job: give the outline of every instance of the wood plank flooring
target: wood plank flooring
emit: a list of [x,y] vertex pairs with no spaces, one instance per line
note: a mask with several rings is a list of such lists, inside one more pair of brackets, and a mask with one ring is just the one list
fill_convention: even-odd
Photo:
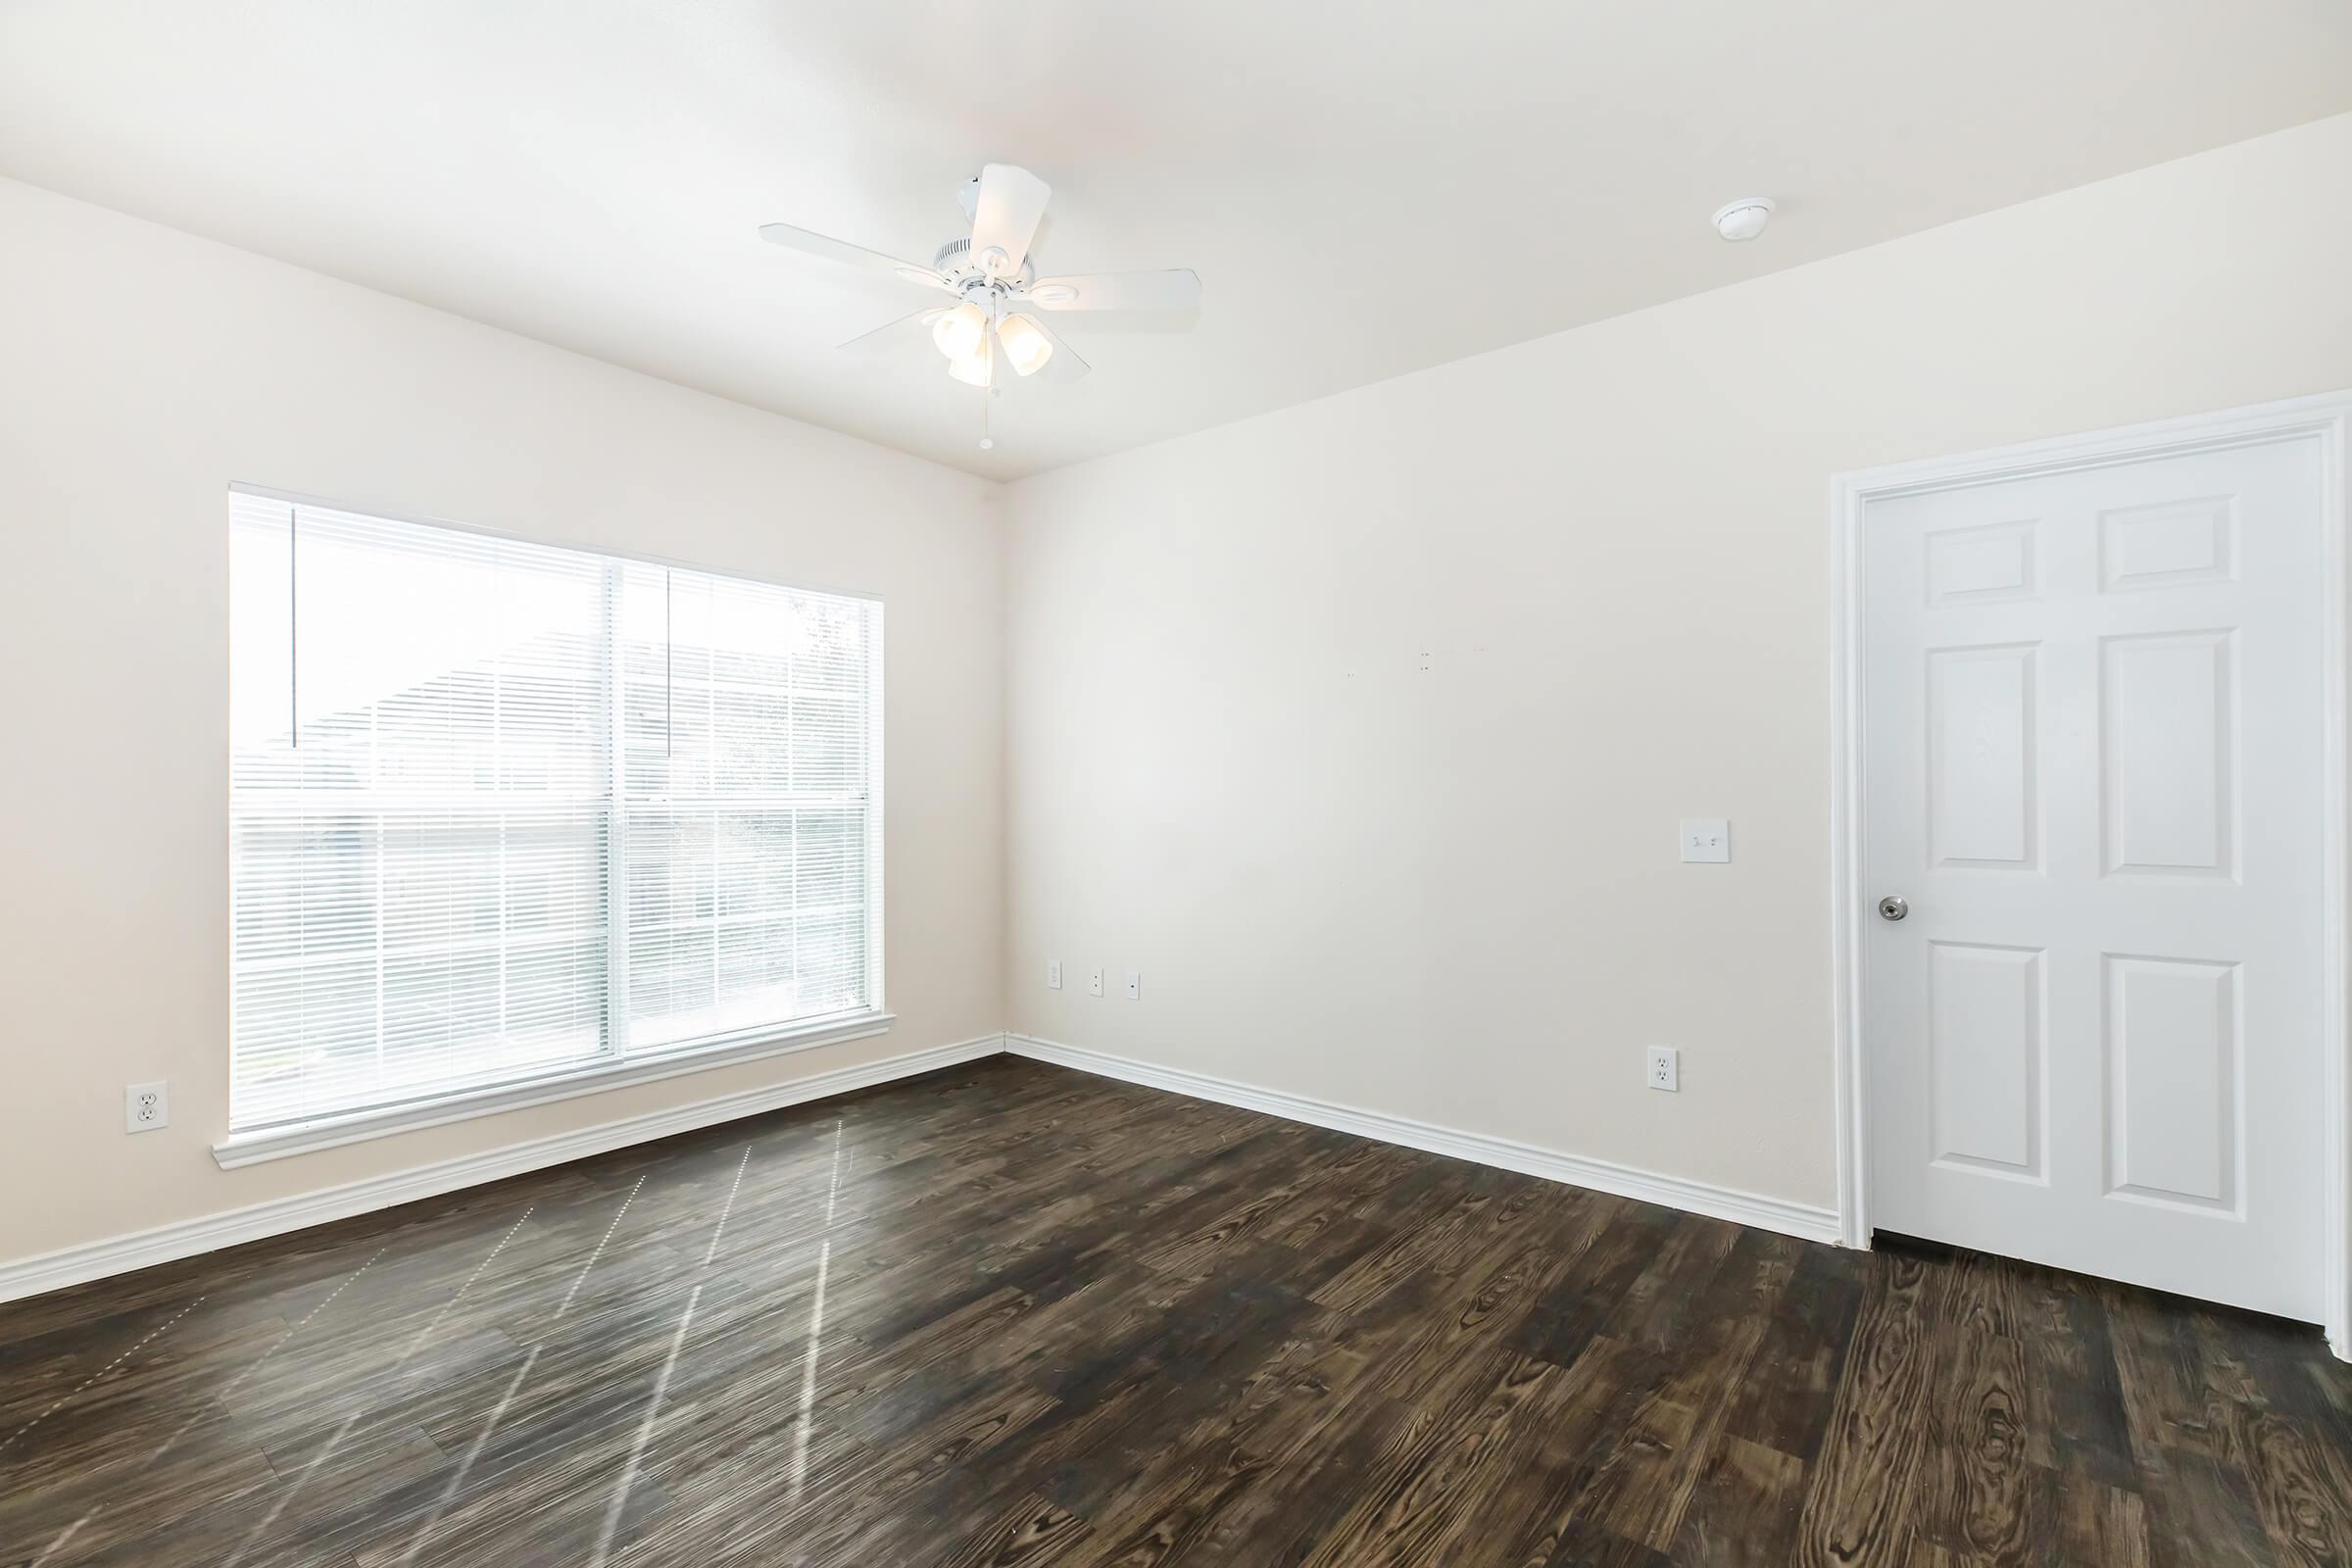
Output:
[[203,1564],[233,1568],[414,1568],[417,1565],[1639,1565],[2341,1564],[2352,1562],[2352,1383],[2313,1331],[1977,1256],[1841,1251],[1005,1057],[712,1130],[0,1309],[0,1564]]

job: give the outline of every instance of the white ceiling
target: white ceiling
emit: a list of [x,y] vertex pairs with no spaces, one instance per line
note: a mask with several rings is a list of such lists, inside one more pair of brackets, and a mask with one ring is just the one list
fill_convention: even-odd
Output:
[[[0,172],[977,472],[1006,478],[1295,403],[2352,108],[2352,7],[2341,0],[1048,0],[992,4],[865,0],[0,0]],[[1113,334],[1078,320],[1065,333],[1097,369],[1074,386],[1012,385],[998,402],[996,451],[978,451],[979,399],[925,350],[880,366],[838,359],[830,346],[925,301],[885,276],[868,279],[760,242],[757,224],[778,219],[923,262],[962,226],[955,187],[989,160],[1024,164],[1055,188],[1040,259],[1047,271],[1191,266],[1205,285],[1200,323],[1188,334]],[[1783,203],[1761,241],[1726,246],[1706,222],[1718,203],[1754,192]]]

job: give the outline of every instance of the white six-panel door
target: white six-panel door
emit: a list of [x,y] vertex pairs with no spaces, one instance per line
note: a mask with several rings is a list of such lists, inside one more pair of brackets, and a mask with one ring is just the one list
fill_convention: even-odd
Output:
[[[1862,517],[1862,1013],[1873,1226],[2299,1318],[2323,1318],[2324,713],[2322,453],[2306,438],[1869,501]],[[1881,916],[1883,898],[1906,901],[1901,919]]]

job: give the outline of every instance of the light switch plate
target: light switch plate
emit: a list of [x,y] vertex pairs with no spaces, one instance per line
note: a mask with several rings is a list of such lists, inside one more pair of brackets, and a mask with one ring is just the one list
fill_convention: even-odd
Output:
[[1728,862],[1732,858],[1728,819],[1684,819],[1680,825],[1680,857],[1683,861],[1708,863]]
[[1062,989],[1061,961],[1057,958],[1049,958],[1047,962],[1046,983],[1050,989]]

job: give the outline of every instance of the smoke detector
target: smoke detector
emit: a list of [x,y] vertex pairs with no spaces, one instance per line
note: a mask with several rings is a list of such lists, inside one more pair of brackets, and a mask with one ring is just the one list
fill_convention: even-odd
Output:
[[1721,238],[1733,242],[1750,241],[1762,232],[1775,209],[1775,203],[1766,197],[1750,197],[1736,200],[1726,204],[1714,214],[1712,221]]

